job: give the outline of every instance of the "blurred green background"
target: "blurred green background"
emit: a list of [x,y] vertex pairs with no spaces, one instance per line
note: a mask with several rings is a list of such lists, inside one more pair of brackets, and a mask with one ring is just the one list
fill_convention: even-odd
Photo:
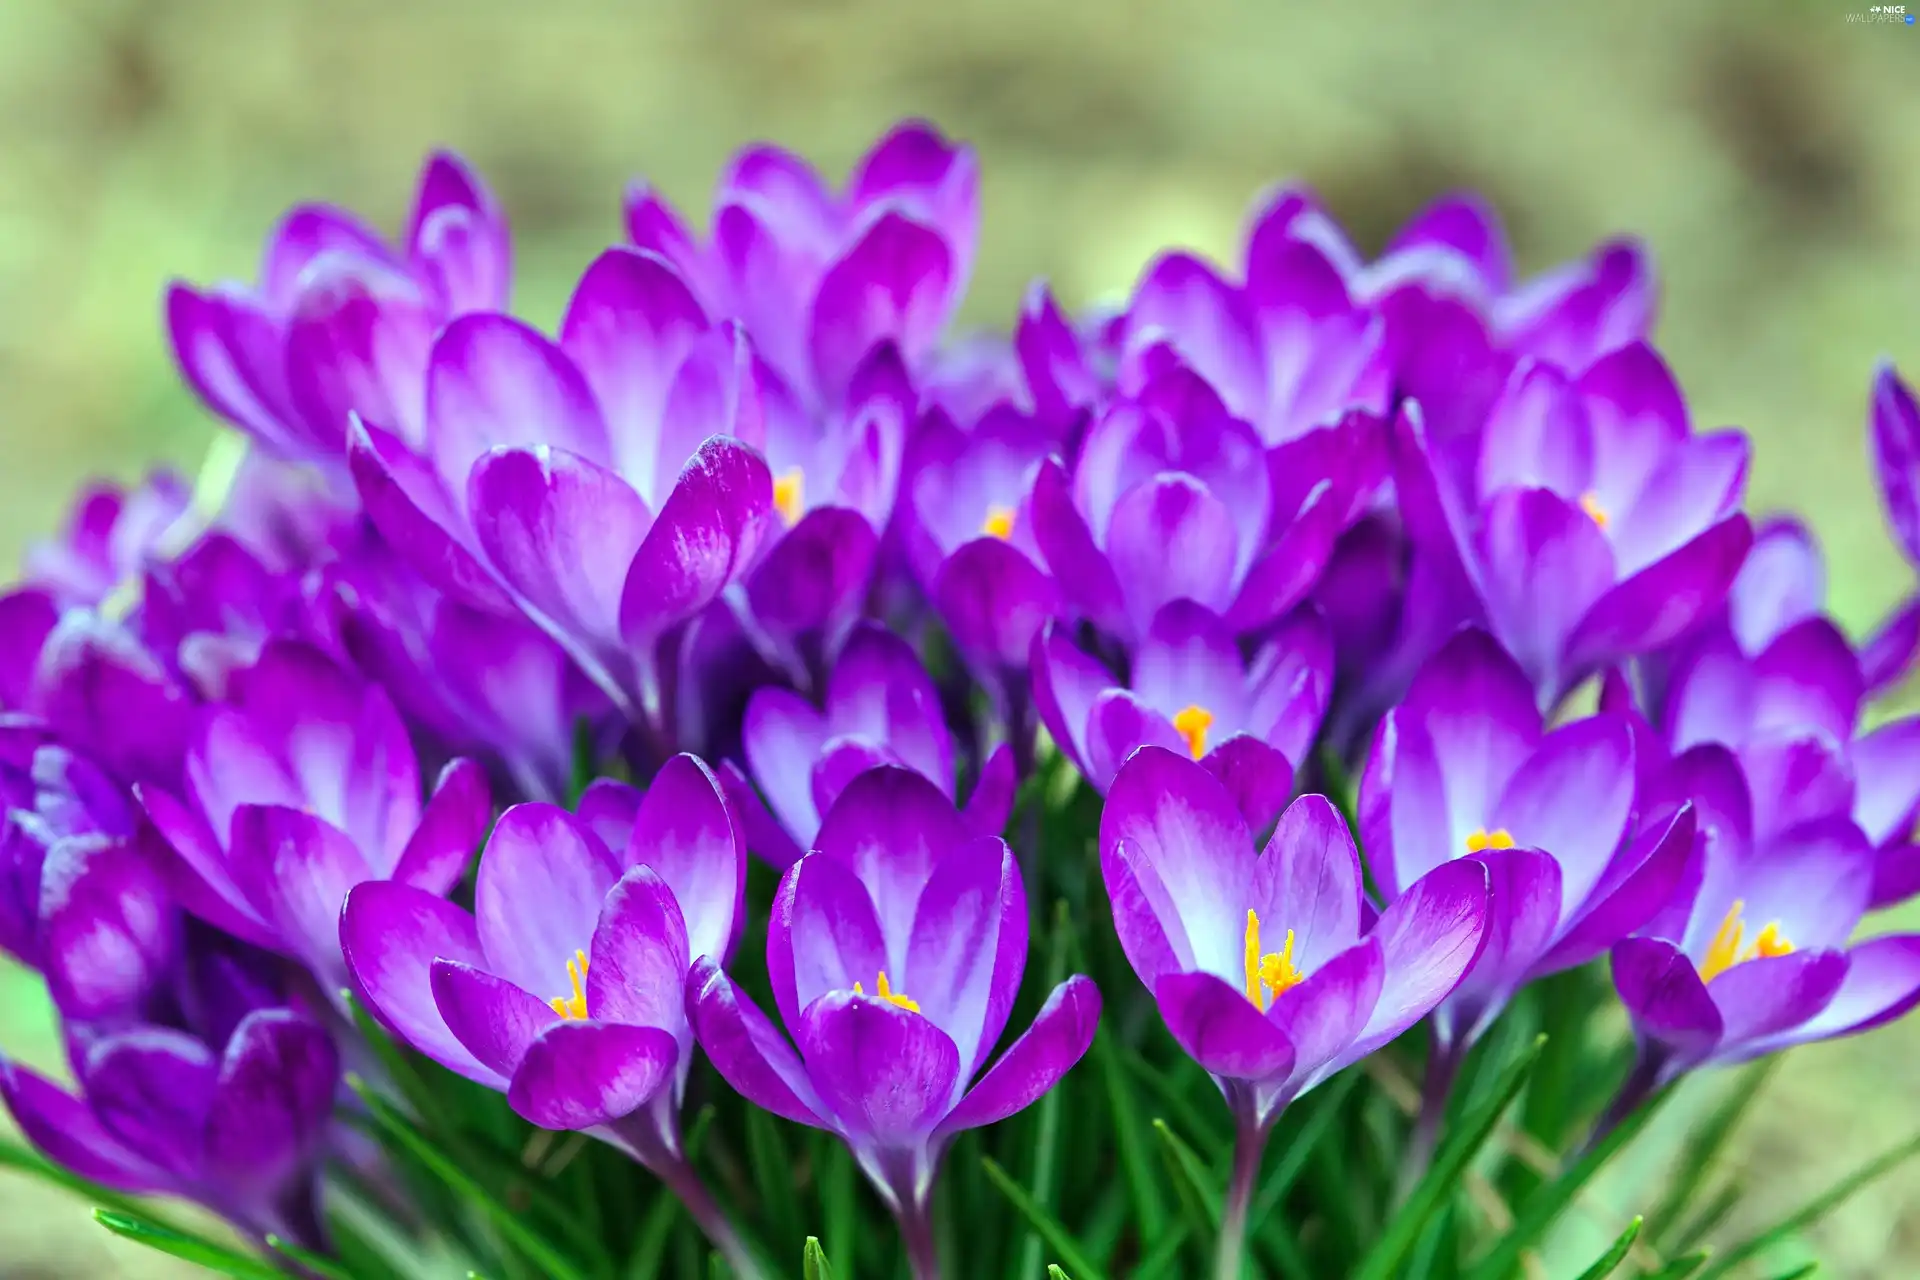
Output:
[[[577,271],[617,234],[621,185],[643,173],[696,218],[729,151],[755,137],[779,140],[839,175],[893,118],[926,114],[984,156],[986,231],[966,320],[1003,326],[1029,279],[1044,273],[1074,303],[1122,292],[1154,249],[1174,243],[1231,256],[1246,203],[1270,180],[1311,180],[1368,249],[1438,191],[1473,184],[1502,208],[1522,267],[1536,271],[1627,229],[1652,243],[1665,285],[1660,337],[1702,425],[1740,424],[1758,439],[1753,504],[1804,509],[1828,544],[1835,605],[1850,627],[1863,628],[1911,585],[1882,533],[1862,450],[1865,384],[1881,354],[1920,373],[1920,29],[1846,22],[1864,3],[1596,0],[1580,5],[1308,5],[1285,0],[967,0],[650,0],[638,5],[416,1],[0,0],[0,561],[59,519],[73,485],[94,472],[129,478],[157,458],[191,466],[208,439],[209,423],[174,378],[157,319],[165,279],[252,278],[262,233],[289,202],[333,198],[393,228],[404,215],[421,153],[441,143],[464,150],[496,186],[515,223],[522,310],[541,323],[554,319]],[[1920,1123],[1920,1019],[1866,1038],[1793,1054],[1741,1148],[1755,1221],[1789,1205]],[[162,1274],[88,1223],[85,1207],[0,1173],[0,1278]],[[1920,1274],[1920,1170],[1882,1184],[1829,1222],[1817,1239],[1836,1277]],[[0,1044],[43,1067],[59,1055],[31,980],[0,971]]]

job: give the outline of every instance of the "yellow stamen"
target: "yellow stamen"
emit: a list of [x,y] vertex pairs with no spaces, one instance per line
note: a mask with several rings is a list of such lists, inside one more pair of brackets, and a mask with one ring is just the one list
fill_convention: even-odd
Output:
[[789,528],[796,524],[804,513],[804,475],[801,468],[795,466],[774,479],[773,504]]
[[567,971],[570,979],[571,995],[563,997],[555,997],[548,1002],[551,1008],[564,1020],[585,1020],[589,1017],[583,985],[588,969],[588,956],[583,950],[576,950],[574,957],[567,962]]
[[1589,492],[1581,496],[1578,503],[1582,509],[1600,529],[1605,530],[1610,522],[1609,515],[1599,502],[1595,494]]
[[1014,508],[996,505],[989,507],[981,531],[987,535],[1004,541],[1011,538],[1016,520],[1016,512]]
[[1295,967],[1293,960],[1295,937],[1293,930],[1288,930],[1283,948],[1279,953],[1262,953],[1259,920],[1256,912],[1249,909],[1245,941],[1245,990],[1249,1001],[1264,1012],[1273,1000],[1304,980],[1305,974]]
[[1779,921],[1771,921],[1761,928],[1751,945],[1744,948],[1745,926],[1742,917],[1745,902],[1735,899],[1711,941],[1698,970],[1703,982],[1709,982],[1736,965],[1758,958],[1770,958],[1790,954],[1796,949],[1785,936]]
[[1175,715],[1172,722],[1175,729],[1184,739],[1193,759],[1197,761],[1205,755],[1207,735],[1214,720],[1212,713],[1198,705],[1188,705]]
[[[904,994],[892,990],[886,971],[882,970],[878,973],[876,988],[876,996],[910,1012],[919,1013],[920,1009],[918,1003]],[[856,994],[865,994],[862,983],[856,980],[854,990]]]
[[1466,848],[1469,853],[1476,853],[1488,850],[1503,850],[1515,848],[1515,842],[1510,833],[1502,827],[1490,832],[1482,828],[1474,831],[1466,838]]

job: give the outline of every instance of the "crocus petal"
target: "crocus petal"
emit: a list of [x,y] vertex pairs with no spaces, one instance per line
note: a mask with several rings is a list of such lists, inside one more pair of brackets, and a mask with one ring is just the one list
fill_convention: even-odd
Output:
[[1662,824],[1644,828],[1632,847],[1607,872],[1583,906],[1569,903],[1562,933],[1534,973],[1549,972],[1582,964],[1606,951],[1615,942],[1641,929],[1679,892],[1694,852],[1698,826],[1697,809],[1687,804]]
[[1916,654],[1920,652],[1920,594],[1906,599],[1877,626],[1860,648],[1862,674],[1869,692],[1878,693],[1899,682],[1912,667]]
[[376,881],[354,886],[343,909],[340,928],[342,951],[356,988],[372,1010],[406,1042],[453,1071],[495,1089],[505,1088],[506,1079],[477,1060],[448,1029],[434,998],[430,973],[435,959],[447,959],[483,969],[486,964],[472,916],[450,903],[408,885]]
[[827,1127],[805,1069],[796,1054],[762,1012],[749,1000],[711,958],[702,957],[695,960],[687,979],[687,1007],[701,1045],[725,1081],[754,1104],[787,1120],[816,1127]]
[[433,306],[410,277],[356,263],[336,263],[305,282],[285,336],[287,390],[314,447],[324,456],[335,455],[345,439],[351,413],[396,429],[405,437],[418,442],[422,433],[424,379],[437,324]]
[[[821,822],[809,782],[814,762],[818,759],[829,737],[824,717],[807,700],[790,690],[768,687],[754,691],[747,704],[742,731],[743,752],[750,770],[789,839],[810,846]],[[756,851],[767,857],[771,851],[759,846]]]
[[1489,895],[1482,952],[1456,998],[1475,1022],[1490,1016],[1523,981],[1546,951],[1559,927],[1563,887],[1562,866],[1551,856],[1536,849],[1518,848],[1482,851],[1473,858],[1488,869]]
[[1294,789],[1295,768],[1286,755],[1259,738],[1243,733],[1230,737],[1205,755],[1201,762],[1227,789],[1252,832],[1263,832],[1273,823],[1287,803]]
[[1567,640],[1591,608],[1604,598],[1615,578],[1613,559],[1606,537],[1587,513],[1548,489],[1517,489],[1499,492],[1488,505],[1479,541],[1487,606],[1493,628],[1546,697],[1556,695],[1569,678],[1561,665]]
[[1089,712],[1086,731],[1089,772],[1088,779],[1098,789],[1109,786],[1120,768],[1137,749],[1148,745],[1185,754],[1187,749],[1184,739],[1168,719],[1146,705],[1129,690],[1109,689],[1096,698]]
[[576,814],[590,826],[608,849],[622,851],[628,847],[642,795],[639,789],[613,778],[597,778],[586,787],[574,807]]
[[63,1168],[101,1185],[137,1194],[173,1190],[174,1179],[139,1156],[106,1131],[85,1103],[31,1070],[0,1059],[0,1096],[19,1128],[32,1144]]
[[[776,921],[769,928],[768,965],[777,1005],[788,1026],[798,1026],[807,1007],[828,993],[875,986],[879,973],[889,970],[905,991],[906,929],[889,938],[875,909],[867,887],[847,864],[824,854],[801,859],[790,871],[775,904]],[[898,962],[890,952],[893,941],[899,943]],[[910,927],[911,917],[901,923]]]
[[1240,943],[1245,931],[1246,899],[1254,868],[1251,837],[1229,794],[1203,767],[1164,749],[1146,746],[1135,753],[1122,768],[1111,787],[1101,821],[1100,841],[1103,854],[1124,840],[1134,851],[1134,858],[1152,867],[1167,901],[1153,903],[1157,914],[1172,914],[1196,949],[1189,968],[1217,974],[1239,973],[1243,965]]
[[1910,718],[1887,724],[1853,742],[1850,753],[1857,787],[1853,816],[1876,847],[1910,831],[1920,808],[1920,718]]
[[[364,510],[386,544],[396,549],[429,582],[455,598],[490,613],[512,617],[518,610],[492,570],[482,563],[478,546],[455,508],[456,498],[426,459],[415,454],[396,437],[355,417],[348,425],[348,461]],[[457,500],[464,501],[464,486]]]
[[1304,972],[1313,972],[1334,955],[1353,946],[1359,940],[1362,881],[1359,854],[1343,816],[1324,795],[1305,795],[1287,806],[1254,869],[1251,896],[1265,928],[1293,933],[1295,967]]
[[822,854],[850,865],[873,899],[879,921],[889,940],[906,937],[920,893],[935,865],[951,850],[969,846],[997,861],[997,853],[976,840],[945,794],[918,773],[900,768],[882,768],[864,774],[847,787],[823,822],[814,847]]
[[1163,475],[1126,493],[1115,507],[1106,540],[1108,556],[1126,597],[1136,633],[1144,633],[1162,605],[1186,598],[1217,612],[1232,604],[1233,575],[1240,553],[1238,533],[1229,509],[1199,481],[1187,475]]
[[1805,1022],[1827,1006],[1843,982],[1848,965],[1847,955],[1836,951],[1801,951],[1787,956],[1763,957],[1735,965],[1709,983],[1707,989],[1723,1019],[1722,1045],[1729,1048],[1744,1041],[1769,1036]]
[[1920,407],[1891,364],[1884,361],[1875,371],[1869,418],[1869,438],[1887,521],[1899,545],[1910,563],[1920,564]]
[[938,1132],[943,1135],[995,1123],[1019,1112],[1048,1092],[1087,1051],[1096,1033],[1102,1000],[1092,979],[1075,974],[1052,991],[1033,1022],[967,1093],[942,1123]]
[[269,373],[252,356],[255,351],[278,347],[279,328],[257,301],[230,290],[203,293],[176,282],[168,288],[165,307],[168,333],[177,365],[196,393],[215,411],[260,440],[287,452],[297,448],[284,415],[291,411],[285,402],[284,374],[276,369]]
[[772,478],[762,457],[736,440],[714,437],[703,444],[687,462],[633,560],[625,582],[620,608],[621,635],[633,646],[644,646],[712,601],[753,559],[767,531],[772,509]]
[[390,877],[436,894],[446,894],[474,858],[492,815],[491,791],[484,768],[471,759],[456,759],[444,767],[418,823]]
[[870,623],[856,627],[827,681],[826,708],[836,734],[858,734],[886,744],[905,763],[940,785],[953,776],[953,745],[940,708],[938,692],[911,645],[890,632]]
[[190,1180],[201,1172],[202,1137],[209,1120],[220,1068],[216,1057],[201,1041],[183,1032],[155,1027],[140,1027],[126,1033],[110,1036],[89,1048],[80,1069],[90,1108],[102,1127],[133,1152],[179,1177]]
[[1126,838],[1110,843],[1101,841],[1102,871],[1116,929],[1124,953],[1142,983],[1151,990],[1163,975],[1188,971],[1194,952],[1184,924],[1154,866]]
[[506,221],[485,184],[460,157],[447,151],[432,154],[421,174],[420,187],[406,241],[416,261],[438,287],[449,308],[456,314],[470,310],[505,308],[511,281],[511,246]]
[[1517,845],[1545,851],[1555,859],[1562,873],[1554,914],[1581,907],[1625,838],[1636,795],[1632,731],[1623,717],[1595,716],[1563,726],[1547,735],[1514,776],[1491,815],[1490,826],[1508,831]]
[[208,1173],[237,1185],[276,1186],[306,1162],[327,1129],[339,1080],[339,1058],[331,1036],[315,1021],[289,1009],[258,1010],[243,1020],[226,1046],[206,1127],[205,1151]]
[[622,595],[630,564],[652,528],[653,519],[644,502],[623,479],[580,456],[544,446],[492,450],[476,459],[467,500],[480,544],[503,579],[566,636],[597,644],[617,643]]
[[305,812],[281,806],[242,805],[235,813],[232,858],[239,876],[263,914],[274,924],[280,948],[298,957],[324,977],[329,987],[338,987],[346,976],[337,959],[340,910],[352,886],[375,877],[363,856],[343,832]]
[[64,1015],[75,1020],[103,1019],[133,1013],[163,978],[176,952],[178,920],[163,881],[133,843],[93,836],[75,836],[57,840],[47,851],[37,884],[38,943],[49,994]]
[[1862,1032],[1902,1016],[1920,1002],[1920,939],[1908,934],[1872,938],[1848,950],[1846,974],[1830,1001],[1816,1014],[1786,1031],[1781,1040],[1794,1043]]
[[953,1041],[929,1019],[874,996],[839,992],[822,997],[807,1009],[797,1035],[810,1078],[842,1124],[860,1139],[884,1146],[913,1143],[934,1128],[951,1109],[960,1060]]
[[270,948],[275,945],[275,933],[235,882],[222,849],[201,815],[158,787],[136,786],[135,793],[149,820],[164,839],[167,850],[174,855],[167,868],[169,885],[186,910],[255,945]]
[[1058,459],[1045,459],[1036,474],[1030,504],[1034,538],[1053,573],[1080,611],[1108,630],[1127,626],[1120,584],[1111,565],[1074,502],[1071,482]]
[[810,348],[816,385],[826,397],[836,395],[868,352],[880,341],[895,341],[911,362],[917,362],[931,347],[947,314],[947,292],[953,280],[954,265],[946,243],[936,231],[897,213],[886,213],[826,273],[813,300],[810,321]]
[[500,314],[476,313],[453,320],[436,340],[429,365],[427,391],[427,442],[437,470],[456,494],[462,494],[475,463],[492,449],[547,446],[603,467],[608,460],[607,429],[591,391],[581,373],[558,347],[523,322]]
[[1188,253],[1169,253],[1150,265],[1136,288],[1126,312],[1130,344],[1171,338],[1185,360],[1225,398],[1239,417],[1254,418],[1265,399],[1264,363],[1259,352],[1254,322],[1243,293],[1226,283],[1209,265]]
[[588,827],[572,814],[550,804],[528,803],[509,808],[496,823],[481,862],[475,889],[475,920],[489,968],[530,991],[565,990],[568,960],[589,946],[605,897],[620,875],[614,859]]
[[1685,1063],[1705,1056],[1720,1038],[1723,1027],[1722,1016],[1692,963],[1669,942],[1652,938],[1629,938],[1616,945],[1611,953],[1614,983],[1638,1031],[1674,1047]]
[[550,1129],[586,1129],[614,1122],[642,1108],[673,1080],[680,1048],[672,1035],[657,1028],[589,1021],[555,1023],[531,1044],[513,1078],[506,1095],[515,1112],[531,1123]]
[[1369,938],[1333,957],[1301,983],[1276,998],[1267,1016],[1294,1047],[1295,1057],[1289,1091],[1296,1096],[1360,1055],[1356,1045],[1374,1013],[1387,978],[1383,951],[1377,939]]
[[685,922],[690,955],[711,955],[724,962],[728,958],[744,916],[745,854],[741,829],[714,773],[696,757],[683,754],[671,758],[658,772],[642,799],[623,858],[625,867],[648,866],[668,886]]
[[1826,572],[1817,542],[1806,527],[1793,519],[1772,519],[1756,530],[1754,542],[1729,594],[1729,621],[1744,651],[1757,654],[1789,626],[1822,612],[1827,595]]
[[1154,995],[1167,1026],[1176,1041],[1201,1067],[1226,1080],[1267,1080],[1288,1075],[1294,1069],[1295,1050],[1282,1031],[1249,1000],[1246,993],[1211,973],[1175,973],[1161,977],[1154,986]]
[[1010,744],[1003,743],[990,754],[982,766],[980,774],[962,811],[964,818],[978,836],[998,836],[1003,832],[1010,817],[1015,800],[1018,781],[1013,753]]
[[1477,481],[1480,492],[1490,494],[1509,487],[1542,488],[1563,495],[1577,495],[1590,489],[1592,472],[1592,437],[1584,407],[1564,372],[1550,365],[1522,362],[1489,417],[1481,449]]
[[546,1002],[512,983],[470,965],[438,959],[431,965],[432,994],[439,1014],[454,1037],[486,1067],[504,1078],[511,1077],[534,1039],[559,1017]]
[[631,868],[608,895],[593,937],[584,991],[589,1012],[595,1019],[663,1028],[679,1036],[685,1027],[684,985],[690,958],[688,933],[680,906],[666,882],[646,865]]
[[774,545],[749,576],[746,584],[747,598],[755,619],[772,634],[789,640],[843,624],[860,606],[874,567],[880,540],[864,516],[848,507],[822,507],[809,512]]
[[1488,873],[1481,864],[1465,858],[1430,871],[1387,907],[1367,937],[1381,943],[1387,976],[1362,1038],[1350,1052],[1358,1057],[1394,1039],[1446,997],[1477,960],[1483,944],[1489,911]]
[[1058,747],[1084,775],[1089,773],[1086,728],[1094,701],[1115,683],[1115,677],[1096,659],[1079,648],[1059,623],[1050,623],[1033,641],[1030,663],[1033,696],[1038,714]]
[[956,1042],[962,1079],[972,1077],[1003,1032],[1017,992],[1028,948],[1027,902],[1024,887],[1012,850],[1003,844],[998,864],[969,847],[949,854],[935,867],[923,890],[908,938],[898,986],[920,1002],[921,1011]]
[[1023,668],[1034,637],[1062,611],[1059,585],[1018,549],[997,538],[983,537],[963,544],[940,565],[930,591],[957,644],[970,661],[992,669],[1006,670]]
[[1743,514],[1721,521],[1679,549],[1614,587],[1586,613],[1567,645],[1568,679],[1585,673],[1615,657],[1648,652],[1663,647],[1683,635],[1722,601],[1752,542],[1751,524]]

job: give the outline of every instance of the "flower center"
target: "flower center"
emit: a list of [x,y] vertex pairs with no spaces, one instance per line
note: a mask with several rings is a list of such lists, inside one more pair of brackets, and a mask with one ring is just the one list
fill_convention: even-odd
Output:
[[804,512],[804,476],[802,468],[794,467],[777,476],[774,481],[773,496],[774,506],[789,527],[797,523]]
[[1016,519],[1016,510],[1010,506],[990,505],[982,526],[982,533],[1003,541],[1011,539]]
[[588,968],[588,956],[583,950],[576,950],[573,958],[569,959],[566,967],[570,982],[571,995],[553,998],[547,1003],[564,1020],[585,1020],[589,1017],[583,984]]
[[1189,704],[1175,715],[1172,722],[1175,729],[1183,738],[1193,759],[1197,761],[1203,757],[1206,751],[1207,734],[1214,720],[1213,714],[1197,704]]
[[1589,492],[1582,495],[1578,502],[1581,508],[1600,529],[1605,530],[1610,522],[1609,514],[1600,504],[1595,493]]
[[1515,840],[1505,828],[1498,828],[1490,832],[1482,828],[1476,830],[1467,837],[1465,844],[1468,853],[1476,853],[1488,850],[1503,850],[1515,848]]
[[[920,1012],[919,1004],[904,994],[893,990],[885,971],[878,972],[875,996],[908,1011],[916,1013]],[[854,990],[856,994],[866,994],[861,982],[855,981]]]
[[1288,929],[1283,949],[1279,952],[1262,954],[1259,919],[1256,912],[1250,909],[1247,914],[1245,942],[1245,988],[1248,999],[1264,1013],[1272,1001],[1301,982],[1306,976],[1293,962],[1294,932]]
[[1708,947],[1699,971],[1702,982],[1708,982],[1737,965],[1758,958],[1788,955],[1796,949],[1785,936],[1778,920],[1772,921],[1763,926],[1750,945],[1745,945],[1744,901],[1736,899],[1730,907]]

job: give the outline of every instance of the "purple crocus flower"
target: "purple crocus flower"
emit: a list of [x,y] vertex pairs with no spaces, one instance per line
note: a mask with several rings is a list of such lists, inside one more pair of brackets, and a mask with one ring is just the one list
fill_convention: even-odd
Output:
[[102,482],[83,489],[60,536],[29,547],[24,557],[22,583],[46,590],[61,607],[99,607],[139,576],[154,552],[163,551],[190,509],[191,489],[180,476],[168,470],[156,470],[136,486],[126,489]]
[[[746,769],[767,800],[764,805],[739,770],[729,764],[720,772],[746,824],[749,847],[782,872],[813,847],[822,819],[848,784],[871,768],[888,765],[914,769],[953,799],[956,767],[954,746],[936,688],[909,644],[870,622],[857,629],[829,678],[823,709],[785,688],[759,688],[748,701],[742,738]],[[1014,801],[1015,778],[1011,749],[1004,743],[986,759],[963,815],[980,836],[998,836],[1004,829]]]
[[1330,698],[1334,653],[1325,622],[1311,610],[1292,617],[1247,661],[1223,620],[1190,602],[1178,601],[1163,608],[1132,658],[1131,684],[1120,683],[1106,665],[1074,644],[1056,623],[1035,641],[1032,662],[1036,706],[1053,740],[1095,788],[1105,795],[1122,763],[1141,745],[1150,744],[1184,752],[1204,764],[1228,787],[1252,830],[1266,830],[1291,797],[1297,769],[1306,762]]
[[1124,763],[1108,794],[1099,832],[1102,868],[1122,946],[1177,1042],[1215,1077],[1236,1120],[1236,1155],[1222,1226],[1218,1276],[1238,1276],[1251,1188],[1270,1127],[1287,1104],[1336,1072],[1396,1038],[1446,998],[1472,966],[1490,929],[1487,867],[1473,859],[1445,863],[1410,884],[1368,929],[1359,857],[1343,818],[1325,796],[1307,795],[1289,804],[1265,850],[1256,857],[1253,837],[1227,790],[1199,763],[1159,747],[1145,746]]
[[765,439],[755,361],[737,327],[712,325],[687,284],[663,258],[629,249],[611,249],[594,262],[575,290],[556,344],[514,318],[485,312],[460,317],[439,333],[426,364],[424,434],[417,450],[370,416],[352,433],[352,464],[368,514],[395,549],[436,586],[478,609],[524,614],[554,637],[635,722],[665,735],[673,724],[660,644],[749,569],[772,520],[774,485],[763,458],[734,435],[758,444]]
[[229,283],[204,291],[176,282],[167,293],[167,321],[178,364],[193,389],[212,408],[282,458],[307,460],[340,477],[350,414],[356,412],[418,446],[426,434],[425,370],[435,331],[458,314],[505,307],[512,273],[507,225],[486,186],[456,157],[442,153],[428,158],[401,251],[349,212],[327,205],[303,205],[288,213],[268,239],[257,288]]
[[1681,798],[1695,803],[1706,838],[1704,862],[1694,883],[1642,932],[1613,947],[1614,980],[1642,1042],[1642,1063],[1626,1094],[1652,1089],[1699,1065],[1742,1061],[1800,1043],[1863,1031],[1898,1016],[1920,1002],[1920,935],[1887,936],[1847,945],[1868,904],[1874,877],[1874,854],[1864,833],[1843,812],[1819,816],[1767,834],[1756,825],[1756,800],[1765,781],[1746,774],[1733,752],[1710,743],[1677,756],[1667,773],[1668,805]]
[[955,1134],[1015,1115],[1050,1089],[1090,1046],[1101,1006],[1098,991],[1086,976],[1071,976],[1049,995],[1032,1025],[982,1074],[1018,993],[1027,953],[1027,906],[1018,864],[1003,839],[979,836],[935,784],[914,771],[889,767],[869,771],[847,786],[826,818],[813,851],[787,870],[777,894],[768,939],[768,969],[780,1017],[798,1052],[713,959],[698,961],[688,976],[688,1007],[703,1047],[723,1077],[752,1102],[793,1121],[840,1135],[900,1222],[916,1277],[927,1280],[938,1273],[927,1210],[938,1163]]
[[149,784],[136,789],[146,815],[170,849],[170,878],[182,904],[197,916],[253,944],[293,957],[311,970],[331,994],[345,985],[336,927],[342,901],[353,884],[388,878],[436,893],[444,893],[467,867],[492,812],[485,773],[470,760],[449,764],[423,807],[417,758],[404,726],[385,693],[342,670],[316,650],[290,641],[268,644],[258,663],[235,682],[232,702],[205,707],[184,762],[184,793]]
[[413,884],[372,881],[353,888],[339,922],[339,937],[354,984],[381,1018],[415,1048],[461,1075],[502,1092],[519,1115],[544,1128],[584,1130],[630,1154],[664,1180],[743,1276],[760,1275],[685,1158],[678,1115],[694,1043],[681,993],[691,960],[724,963],[737,939],[743,913],[745,851],[737,822],[715,777],[693,756],[668,761],[643,796],[618,783],[597,783],[582,800],[580,816],[541,802],[515,806],[500,815],[481,858],[472,914]]
[[139,1024],[75,1041],[72,1057],[78,1092],[70,1092],[35,1072],[0,1057],[0,1097],[27,1138],[51,1160],[83,1178],[127,1193],[182,1196],[204,1205],[259,1240],[272,1233],[317,1250],[327,1248],[318,1205],[320,1156],[340,1072],[337,1053],[329,1032],[311,1018],[286,1007],[250,1011],[223,1038],[207,1038],[169,1026]]
[[638,183],[626,196],[626,221],[631,242],[673,263],[712,316],[742,320],[760,352],[807,407],[837,405],[869,352],[885,342],[896,345],[910,370],[922,368],[965,292],[979,235],[978,163],[970,148],[953,145],[928,123],[905,122],[883,137],[855,168],[844,193],[831,192],[804,159],[770,145],[742,150],[718,183],[711,242],[698,245],[680,217],[649,187]]
[[[1871,394],[1868,425],[1869,444],[1887,523],[1901,552],[1911,566],[1920,573],[1920,405],[1889,362],[1883,362],[1876,371]],[[1911,592],[1879,626],[1861,650],[1870,688],[1879,691],[1894,685],[1909,671],[1920,648],[1920,591]]]
[[1522,986],[1540,976],[1587,962],[1655,917],[1681,882],[1693,850],[1696,826],[1691,810],[1643,828],[1635,825],[1637,780],[1633,726],[1625,716],[1604,712],[1547,730],[1525,673],[1485,632],[1463,630],[1422,668],[1405,699],[1381,724],[1362,782],[1359,807],[1370,869],[1384,899],[1391,902],[1428,872],[1464,859],[1484,865],[1490,886],[1485,948],[1471,973],[1436,1013],[1427,1099],[1435,1124],[1458,1061]]
[[1692,435],[1681,393],[1657,355],[1637,342],[1602,358],[1575,382],[1547,363],[1522,362],[1477,435],[1461,441],[1427,437],[1418,411],[1404,411],[1397,424],[1396,476],[1401,509],[1414,538],[1453,565],[1493,633],[1526,670],[1544,707],[1603,666],[1668,645],[1719,609],[1753,539],[1747,518],[1737,510],[1750,448],[1738,431]]
[[1033,536],[1072,604],[1104,631],[1131,646],[1143,640],[1162,606],[1184,598],[1223,616],[1236,634],[1263,630],[1304,598],[1327,561],[1337,534],[1361,514],[1377,480],[1378,423],[1362,415],[1283,447],[1270,455],[1253,427],[1231,415],[1217,394],[1198,376],[1174,363],[1163,366],[1137,395],[1113,400],[1090,428],[1071,474],[1058,459],[1043,462],[1031,492]]

